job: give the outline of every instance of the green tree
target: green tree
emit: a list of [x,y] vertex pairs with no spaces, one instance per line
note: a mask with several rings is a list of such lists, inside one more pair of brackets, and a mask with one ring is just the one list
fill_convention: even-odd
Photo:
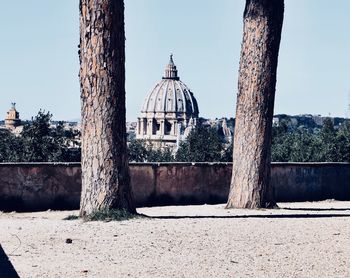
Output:
[[79,132],[72,129],[66,129],[63,122],[59,122],[56,127],[52,127],[51,124],[52,115],[48,112],[40,110],[37,115],[32,120],[24,125],[22,133],[17,137],[8,130],[0,130],[0,162],[74,162],[80,161],[80,145],[78,142]]
[[283,124],[278,126],[274,126],[273,130],[272,151],[272,161],[287,162],[345,162],[350,161],[350,125],[349,121],[344,121],[338,130],[334,128],[333,120],[327,117],[324,122],[321,130],[301,127],[294,129],[288,124]]
[[52,153],[52,161],[76,162],[81,161],[81,150],[79,141],[76,139],[80,137],[80,132],[71,128],[67,130],[64,126],[64,122],[60,121],[55,128],[50,128],[50,135],[52,138],[53,143],[56,147],[55,146],[56,151]]
[[304,128],[300,128],[296,130],[296,131],[289,135],[289,139],[286,143],[286,145],[290,146],[289,158],[288,161],[291,162],[310,162],[318,160],[319,150],[321,146],[319,141],[316,135]]
[[128,143],[128,153],[129,161],[134,162],[143,162],[147,161],[147,149],[144,140],[135,139],[131,139]]
[[52,157],[57,150],[57,148],[52,139],[50,135],[50,122],[53,115],[47,112],[40,110],[37,116],[33,117],[31,122],[25,124],[22,131],[21,136],[23,140],[24,147],[23,152],[23,160],[30,162],[37,162],[52,161],[51,157]]
[[338,144],[338,155],[339,161],[346,162],[350,162],[350,120],[346,120],[348,121],[344,121],[337,133],[337,137],[336,140]]
[[22,156],[23,154],[23,141],[21,137],[17,137],[10,132],[9,130],[4,129],[0,129],[0,162],[19,162],[23,160]]
[[151,145],[150,144],[147,148],[147,158],[146,162],[170,162],[174,161],[174,157],[172,153],[172,149],[168,147],[157,148]]
[[37,115],[32,120],[32,121],[25,124],[22,131],[21,136],[23,148],[22,149],[22,161],[31,162],[62,162],[80,161],[80,145],[76,139],[79,135],[79,132],[65,129],[63,122],[59,122],[56,127],[51,127],[52,113],[40,110]]
[[306,128],[302,127],[295,129],[290,128],[289,124],[283,124],[273,128],[272,149],[272,161],[279,162],[306,162],[317,161],[319,158],[319,154],[321,146],[318,136],[311,131]]
[[282,119],[278,125],[273,125],[272,130],[272,140],[271,159],[272,161],[285,162],[289,161],[290,160],[291,150],[291,145],[293,141],[292,135],[290,131],[290,129],[291,125],[290,120],[286,120]]
[[233,156],[233,140],[232,142],[224,143],[223,148],[222,156],[221,159],[222,162],[232,162]]
[[215,128],[202,126],[198,126],[192,130],[185,141],[181,142],[178,150],[176,154],[176,161],[189,162],[206,162],[221,161],[221,158],[223,150],[223,145],[221,140]]
[[175,160],[172,153],[172,148],[168,147],[157,148],[152,142],[143,140],[135,139],[130,140],[128,145],[129,155],[129,160],[132,162],[170,162]]
[[339,150],[336,131],[334,127],[332,119],[328,118],[326,118],[323,123],[323,126],[319,135],[319,138],[321,146],[319,154],[320,155],[319,160],[319,161],[330,162],[334,162],[339,161]]

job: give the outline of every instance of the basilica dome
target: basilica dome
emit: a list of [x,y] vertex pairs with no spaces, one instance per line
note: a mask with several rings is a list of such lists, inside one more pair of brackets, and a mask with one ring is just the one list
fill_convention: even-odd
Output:
[[165,69],[165,74],[161,81],[157,83],[155,87],[150,92],[146,97],[141,110],[141,114],[138,119],[136,137],[139,139],[145,139],[173,143],[178,142],[180,137],[184,134],[184,131],[196,125],[199,112],[197,101],[188,87],[182,82],[178,76],[178,72],[173,60],[173,55],[170,55],[170,59]]
[[169,63],[165,70],[165,75],[159,83],[157,83],[153,90],[149,93],[144,102],[141,112],[144,113],[150,112],[153,113],[176,113],[185,114],[186,118],[198,118],[198,107],[197,102],[193,94],[190,90],[179,78],[177,74],[177,70],[171,54]]

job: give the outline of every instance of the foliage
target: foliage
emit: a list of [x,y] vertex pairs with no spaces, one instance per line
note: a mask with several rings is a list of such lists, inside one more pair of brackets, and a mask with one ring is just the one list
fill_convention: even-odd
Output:
[[221,161],[223,150],[224,152],[223,142],[219,136],[215,128],[202,126],[198,126],[192,130],[188,136],[185,141],[181,142],[178,150],[176,154],[176,161],[189,162],[206,162]]
[[[274,125],[272,131],[272,161],[285,162],[350,162],[350,120],[342,122],[339,128],[335,128],[332,119],[325,119],[322,128],[306,126],[295,126],[289,119],[281,119],[278,125]],[[56,126],[51,125],[52,114],[40,110],[31,122],[26,123],[20,136],[16,136],[8,130],[0,128],[0,162],[67,162],[80,161],[81,152],[78,140],[80,133],[71,129],[66,129],[63,122],[58,122]],[[170,162],[175,161],[192,162],[212,162],[219,161],[232,162],[233,142],[225,142],[215,128],[201,125],[192,130],[185,141],[181,142],[177,154],[169,147],[158,148],[152,141],[131,139],[128,144],[129,152],[129,160],[135,162]]]
[[133,139],[132,138],[128,144],[128,147],[129,161],[136,162],[143,162],[147,161],[148,154],[147,152],[147,148],[144,140]]
[[69,215],[66,217],[62,219],[65,220],[78,220],[79,218],[79,216],[75,215]]
[[296,162],[300,162],[315,161],[315,154],[317,151],[317,142],[315,137],[311,132],[304,128],[299,128],[295,130],[296,131],[283,133],[273,137],[272,154],[272,161],[286,162],[291,161]]
[[170,147],[164,147],[161,149],[158,148],[150,141],[135,139],[131,139],[128,145],[129,155],[129,161],[136,162],[168,162],[175,161]]
[[7,131],[0,131],[0,162],[54,162],[67,162],[80,161],[80,147],[78,142],[76,139],[79,135],[78,131],[69,130],[65,130],[63,122],[59,122],[56,127],[51,127],[50,124],[52,116],[50,113],[40,110],[35,118],[30,122],[25,124],[21,133],[20,136],[15,136]]
[[23,144],[22,140],[20,140],[8,130],[4,129],[0,129],[0,162],[18,162],[23,161],[22,158],[22,153],[20,150],[24,149],[23,148]]
[[128,145],[129,151],[129,160],[133,162],[170,162],[175,161],[184,162],[193,161],[200,162],[207,161],[211,162],[218,161],[232,161],[232,145],[223,141],[215,128],[203,126],[199,126],[192,130],[186,139],[187,140],[181,142],[179,148],[175,154],[173,148],[167,147],[159,148],[150,141],[144,140],[139,140],[131,139]]
[[344,122],[338,131],[336,136],[336,140],[338,145],[338,159],[339,161],[350,162],[350,120]]
[[224,144],[224,147],[221,160],[223,162],[232,162],[233,160],[233,141],[231,142],[227,142],[229,143]]
[[272,161],[285,162],[350,162],[350,122],[345,120],[339,129],[335,129],[331,119],[325,119],[321,130],[315,129],[312,130],[301,127],[292,129],[288,122],[283,122],[278,126],[273,126],[272,149]]
[[95,211],[88,215],[84,217],[85,222],[86,221],[120,221],[127,220],[138,217],[142,217],[140,215],[136,214],[132,214],[126,210],[124,209],[104,209],[102,210]]
[[322,129],[319,135],[319,139],[322,144],[322,149],[321,147],[319,155],[321,161],[326,161],[333,162],[338,160],[338,157],[341,150],[339,144],[336,130],[334,128],[332,120],[330,118],[326,118],[324,121]]

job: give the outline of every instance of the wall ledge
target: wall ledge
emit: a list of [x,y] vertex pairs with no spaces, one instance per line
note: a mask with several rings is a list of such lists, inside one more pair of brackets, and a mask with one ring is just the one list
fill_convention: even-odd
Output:
[[[232,165],[232,162],[130,162],[129,165],[131,166],[135,165],[140,166],[148,166],[152,165],[157,166],[167,166],[171,165],[186,166],[197,166],[228,165]],[[4,162],[0,163],[0,167],[3,166],[37,166],[35,165],[42,166],[81,166],[81,162]],[[329,166],[344,165],[348,166],[350,163],[346,162],[272,162],[271,165],[285,166]]]

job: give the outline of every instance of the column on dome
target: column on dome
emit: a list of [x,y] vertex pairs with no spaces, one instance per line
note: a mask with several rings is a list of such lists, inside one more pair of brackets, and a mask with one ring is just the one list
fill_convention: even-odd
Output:
[[160,135],[162,135],[162,137],[165,133],[165,120],[163,119],[161,120],[160,121]]
[[147,122],[148,122],[147,125],[147,135],[152,135],[153,133],[153,119],[148,119]]
[[147,119],[145,118],[138,118],[138,125],[137,129],[138,135],[142,136],[143,135],[147,134]]
[[173,135],[177,135],[177,124],[178,124],[177,120],[174,120],[173,124],[172,125],[172,129],[171,134]]
[[137,135],[142,135],[141,128],[142,128],[141,124],[141,120],[142,119],[138,118],[137,127]]

